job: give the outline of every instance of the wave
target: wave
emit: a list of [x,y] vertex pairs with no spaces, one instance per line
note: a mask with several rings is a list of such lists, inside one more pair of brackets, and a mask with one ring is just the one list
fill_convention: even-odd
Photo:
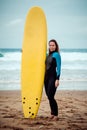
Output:
[[77,70],[81,71],[82,70],[86,70],[87,72],[87,65],[80,65],[76,64],[78,65],[62,65],[62,70]]
[[[61,51],[62,68],[62,69],[71,70],[69,69],[74,70],[74,69],[77,70],[75,69],[80,70],[87,70],[87,52],[82,50],[82,52],[78,50],[77,52],[73,50],[72,51],[68,50],[69,51]],[[21,64],[21,53],[22,55],[21,51],[17,50],[12,51],[12,50],[7,51],[8,50],[1,52],[0,50],[0,53],[2,57],[0,57],[0,70],[20,70]]]
[[87,53],[75,52],[71,52],[73,53],[65,52],[67,53],[62,52],[61,55],[62,62],[63,61],[87,61]]
[[21,53],[17,52],[13,52],[11,53],[5,53],[2,59],[0,60],[5,61],[20,61],[21,59]]
[[0,58],[3,57],[5,56],[1,53],[0,54]]
[[[61,58],[63,62],[67,61],[71,61],[69,62],[74,61],[87,61],[87,54],[85,51],[84,53],[78,52],[61,52]],[[19,52],[9,52],[7,53],[3,53],[5,54],[0,53],[0,57],[2,57],[1,60],[6,61],[21,61],[21,54],[23,53]]]

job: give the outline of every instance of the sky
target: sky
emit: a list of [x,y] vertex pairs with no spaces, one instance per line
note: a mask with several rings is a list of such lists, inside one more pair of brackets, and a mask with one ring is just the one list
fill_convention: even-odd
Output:
[[61,49],[62,48],[87,48],[87,0],[0,0],[0,48],[22,48],[23,36],[24,32],[24,28],[26,17],[28,12],[32,6],[40,6],[43,10],[46,16],[47,23],[47,27],[48,33],[47,38],[47,42],[51,39],[56,39]]

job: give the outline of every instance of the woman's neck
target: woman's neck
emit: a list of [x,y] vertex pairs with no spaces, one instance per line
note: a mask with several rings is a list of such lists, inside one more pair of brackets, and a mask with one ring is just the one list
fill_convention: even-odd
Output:
[[57,51],[51,51],[50,50],[49,55],[54,53],[55,52]]

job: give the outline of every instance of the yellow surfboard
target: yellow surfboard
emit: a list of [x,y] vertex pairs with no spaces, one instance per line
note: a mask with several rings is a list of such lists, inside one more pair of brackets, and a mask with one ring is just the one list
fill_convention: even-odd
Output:
[[31,8],[27,15],[26,20],[24,32],[23,44],[22,53],[22,63],[21,80],[21,86],[22,86],[21,90],[22,96],[22,100],[24,116],[26,118],[35,118],[37,114],[39,107],[42,94],[44,80],[45,66],[46,51],[47,41],[47,31],[46,20],[45,15],[43,11],[40,7],[39,7],[36,6]]

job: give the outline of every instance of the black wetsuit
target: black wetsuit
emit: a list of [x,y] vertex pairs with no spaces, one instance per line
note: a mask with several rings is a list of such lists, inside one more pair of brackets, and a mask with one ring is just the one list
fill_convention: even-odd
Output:
[[45,80],[45,89],[47,97],[48,97],[51,110],[51,114],[57,116],[58,114],[58,106],[56,100],[54,98],[57,87],[56,89],[55,84],[55,80],[58,79],[59,81],[61,66],[61,59],[60,55],[56,52],[52,52],[51,54],[47,56],[46,61],[46,65]]

